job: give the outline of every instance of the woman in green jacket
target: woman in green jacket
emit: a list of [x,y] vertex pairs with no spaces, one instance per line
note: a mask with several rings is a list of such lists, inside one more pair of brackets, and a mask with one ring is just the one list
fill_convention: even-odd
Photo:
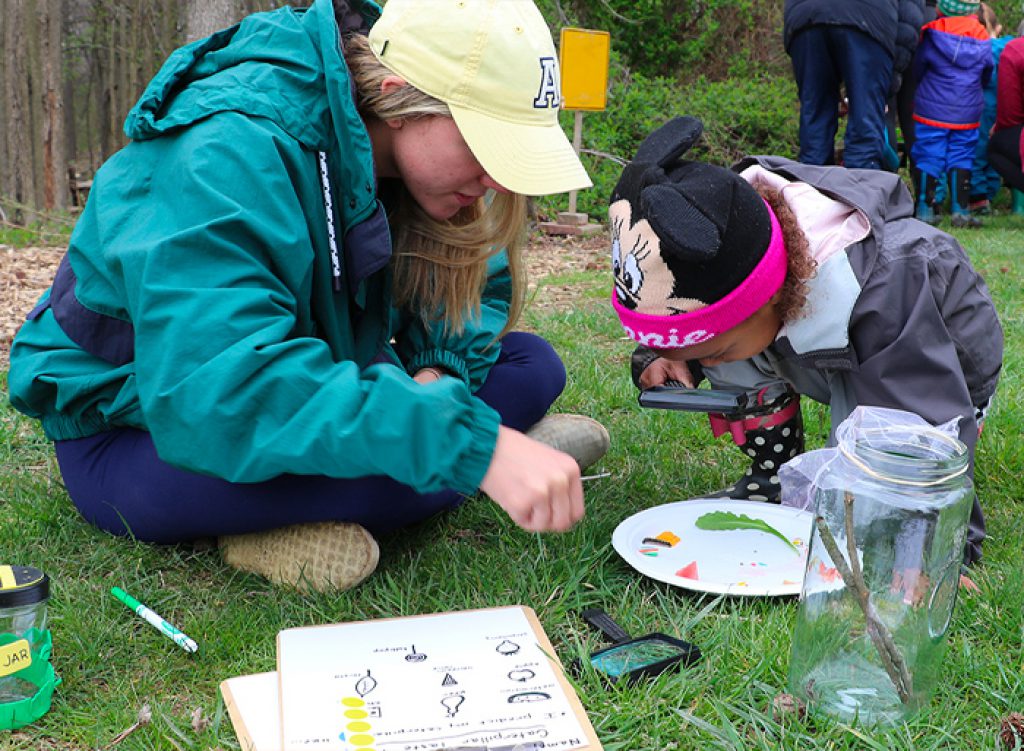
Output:
[[[579,464],[572,457],[523,433],[535,426],[550,434],[551,418],[540,421],[564,385],[564,369],[550,345],[533,335],[511,331],[523,299],[520,256],[528,196],[584,188],[590,182],[558,123],[558,74],[550,34],[531,0],[389,1],[383,11],[367,0],[317,0],[310,9],[266,12],[176,51],[147,88],[125,123],[131,143],[102,166],[51,289],[33,310],[12,346],[9,386],[14,406],[39,420],[52,440],[70,497],[87,520],[113,533],[166,544],[216,535],[228,562],[284,583],[316,588],[351,587],[373,572],[379,551],[371,534],[413,523],[482,489],[526,531],[568,530],[584,513]],[[582,446],[581,464],[596,458],[607,448],[607,433],[593,421],[566,418],[554,431]]]

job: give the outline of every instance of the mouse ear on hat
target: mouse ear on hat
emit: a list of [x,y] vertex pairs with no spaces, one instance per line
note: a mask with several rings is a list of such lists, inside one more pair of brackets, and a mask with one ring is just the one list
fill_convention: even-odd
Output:
[[640,145],[633,161],[657,165],[664,168],[676,161],[694,145],[703,132],[703,123],[695,117],[686,116],[674,118],[649,135]]
[[641,195],[641,205],[644,215],[658,237],[663,256],[674,256],[691,263],[706,263],[716,256],[721,246],[722,240],[721,230],[714,222],[696,208],[692,201],[671,184],[662,183],[643,188]]

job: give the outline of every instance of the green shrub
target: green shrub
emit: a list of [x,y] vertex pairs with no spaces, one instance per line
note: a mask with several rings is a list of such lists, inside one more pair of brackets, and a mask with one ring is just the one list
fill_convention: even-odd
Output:
[[[704,120],[706,134],[694,152],[695,156],[728,165],[747,153],[774,153],[793,157],[797,152],[799,105],[789,60],[782,47],[782,3],[766,0],[536,0],[557,40],[562,27],[571,26],[608,30],[611,35],[611,66],[607,110],[583,115],[582,157],[595,186],[579,194],[576,208],[603,222],[607,200],[626,160],[630,159],[643,138],[674,115],[692,114]],[[543,219],[569,208],[566,195],[541,198],[536,205]],[[566,132],[572,134],[574,113],[564,111],[561,122]]]
[[[594,183],[594,188],[579,193],[578,210],[590,214],[593,220],[604,221],[607,200],[621,172],[622,164],[631,159],[638,145],[651,132],[674,116],[694,115],[704,122],[704,136],[691,153],[695,157],[727,166],[746,154],[775,154],[792,157],[797,153],[799,106],[795,85],[789,77],[757,77],[744,80],[710,81],[702,78],[684,89],[671,79],[621,72],[611,83],[607,111],[584,114],[582,136],[582,158]],[[539,211],[546,216],[567,210],[566,196],[552,196],[538,200]],[[562,112],[563,126],[571,134],[573,112]]]
[[538,6],[546,17],[556,39],[562,26],[577,26],[610,31],[613,50],[619,51],[629,68],[649,76],[672,76],[686,83],[701,75],[719,79],[755,70],[760,74],[778,75],[788,70],[788,60],[782,50],[782,3],[769,0],[538,0]]
[[799,112],[799,101],[795,84],[790,77],[756,77],[726,81],[709,81],[701,79],[688,89],[685,98],[690,114],[700,117],[705,123],[704,136],[694,155],[721,164],[730,164],[747,154],[772,154],[795,158],[798,150]]

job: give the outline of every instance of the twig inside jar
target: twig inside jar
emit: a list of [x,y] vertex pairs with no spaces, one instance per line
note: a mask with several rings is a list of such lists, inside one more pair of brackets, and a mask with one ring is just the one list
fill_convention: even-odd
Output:
[[912,695],[912,678],[902,654],[888,629],[881,620],[870,601],[870,594],[865,582],[857,553],[854,531],[853,511],[854,497],[847,490],[844,494],[845,527],[847,548],[850,558],[848,564],[822,515],[817,516],[815,522],[823,543],[847,588],[853,592],[865,618],[867,632],[878,653],[883,666],[903,703],[908,703]]

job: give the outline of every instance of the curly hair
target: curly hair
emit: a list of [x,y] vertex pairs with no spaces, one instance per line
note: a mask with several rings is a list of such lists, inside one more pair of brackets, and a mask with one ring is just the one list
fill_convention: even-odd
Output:
[[816,272],[817,262],[811,257],[807,239],[800,227],[794,214],[788,206],[780,192],[760,184],[756,189],[759,195],[767,202],[780,224],[787,257],[787,274],[779,293],[780,298],[776,309],[783,323],[795,320],[804,314],[804,308],[809,290],[806,283]]

